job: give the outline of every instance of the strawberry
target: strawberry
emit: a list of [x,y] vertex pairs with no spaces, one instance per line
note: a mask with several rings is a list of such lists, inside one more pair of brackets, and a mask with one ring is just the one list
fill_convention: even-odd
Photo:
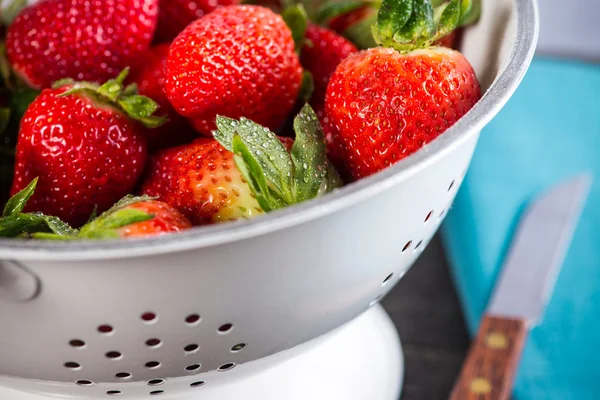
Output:
[[197,19],[223,6],[239,4],[240,0],[159,0],[160,9],[156,37],[157,41],[171,41],[190,24]]
[[300,88],[302,71],[298,57],[295,52],[292,34],[282,18],[267,8],[259,6],[228,6],[216,10],[193,22],[172,43],[165,70],[165,88],[167,96],[177,112],[189,119],[199,133],[209,136],[214,127],[217,114],[234,118],[245,117],[274,130],[280,127],[293,107]]
[[200,138],[191,144],[165,150],[156,155],[149,167],[149,173],[142,186],[142,192],[151,196],[157,196],[186,215],[196,225],[251,217],[319,196],[341,185],[339,178],[327,161],[323,134],[315,114],[307,105],[295,120],[296,141],[286,138],[278,138],[273,132],[244,118],[237,120],[219,116],[216,122],[218,130],[214,132],[215,138]]
[[125,210],[138,210],[153,217],[144,221],[131,223],[115,229],[117,237],[124,238],[141,237],[159,235],[176,232],[191,228],[191,224],[187,218],[174,208],[163,202],[155,200],[140,200],[132,203],[121,208]]
[[344,164],[354,179],[359,179],[377,172],[413,153],[445,131],[471,109],[481,96],[480,87],[472,67],[461,53],[445,48],[428,46],[455,29],[470,14],[471,0],[452,0],[442,5],[442,9],[434,9],[429,0],[418,0],[412,10],[406,8],[408,3],[384,0],[374,30],[374,37],[379,44],[393,48],[378,47],[352,55],[341,63],[332,77],[326,95],[326,116],[332,127],[333,142],[343,149],[345,156]]
[[318,111],[324,102],[326,90],[331,76],[341,61],[351,54],[355,53],[359,50],[350,42],[329,29],[310,24],[306,30],[305,37],[307,43],[303,46],[301,54],[301,63],[305,70],[309,71],[312,75],[314,84],[314,91],[311,98],[311,105]]
[[158,16],[158,0],[44,0],[27,8],[20,13],[8,29],[6,44],[8,57],[15,71],[33,88],[46,88],[51,86],[54,81],[64,78],[102,82],[118,74],[123,68],[134,65],[149,45],[153,36]]
[[149,49],[146,54],[145,61],[145,65],[136,75],[134,79],[138,86],[139,93],[152,99],[157,102],[160,107],[158,114],[166,117],[168,121],[160,127],[146,131],[149,148],[153,151],[162,148],[171,147],[190,142],[197,136],[194,131],[184,118],[175,111],[164,93],[164,68],[169,51],[169,44],[160,44]]
[[148,168],[149,173],[142,185],[142,192],[146,195],[158,197],[180,211],[196,225],[252,217],[263,212],[245,180],[235,166],[233,155],[212,138],[199,138],[192,143],[158,152],[152,159]]
[[126,69],[119,77],[101,86],[86,82],[76,82],[69,80],[58,82],[55,88],[44,90],[29,106],[22,120],[16,147],[16,162],[12,190],[13,194],[21,190],[35,177],[39,177],[38,189],[28,204],[27,210],[40,212],[57,217],[78,227],[85,222],[94,210],[103,211],[132,190],[143,170],[146,157],[145,125],[149,127],[159,125],[163,120],[152,115],[158,106],[151,99],[134,94],[131,87],[124,89],[122,83],[128,74]]
[[126,196],[101,215],[93,218],[80,229],[75,229],[55,216],[49,216],[39,212],[27,213],[22,212],[34,193],[39,179],[35,178],[23,189],[17,193],[8,201],[0,218],[0,237],[16,237],[25,235],[35,238],[61,240],[92,239],[114,239],[130,237],[142,237],[177,232],[191,227],[189,221],[177,211],[167,204],[145,196],[138,197]]

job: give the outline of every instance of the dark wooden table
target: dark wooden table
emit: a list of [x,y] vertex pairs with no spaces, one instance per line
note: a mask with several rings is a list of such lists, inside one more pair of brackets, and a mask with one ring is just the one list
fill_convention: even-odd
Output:
[[435,238],[414,266],[383,301],[383,305],[393,320],[399,332],[403,345],[405,360],[405,379],[401,400],[446,400],[459,372],[470,343],[462,314],[440,240]]

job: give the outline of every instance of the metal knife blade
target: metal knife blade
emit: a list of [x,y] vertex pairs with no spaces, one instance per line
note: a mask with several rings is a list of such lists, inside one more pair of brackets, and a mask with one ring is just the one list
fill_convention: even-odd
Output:
[[553,187],[536,199],[527,209],[522,217],[495,288],[487,313],[492,315],[526,320],[529,325],[534,325],[540,321],[554,286],[588,194],[592,180],[589,175],[581,175]]

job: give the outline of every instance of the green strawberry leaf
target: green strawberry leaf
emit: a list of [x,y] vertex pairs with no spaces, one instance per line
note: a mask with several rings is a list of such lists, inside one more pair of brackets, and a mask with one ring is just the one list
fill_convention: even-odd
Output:
[[349,26],[343,33],[345,37],[356,45],[361,50],[372,48],[377,46],[372,33],[372,26],[377,22],[377,13],[373,13],[365,18]]
[[271,191],[268,184],[263,170],[260,164],[255,158],[239,135],[235,135],[232,140],[232,146],[231,150],[235,154],[234,159],[236,166],[249,185],[263,211],[267,212],[277,208],[272,205],[278,201],[271,197]]
[[65,86],[71,87],[59,96],[63,97],[78,93],[85,93],[92,96],[98,101],[113,106],[122,112],[130,118],[139,122],[149,128],[155,128],[160,126],[167,122],[168,118],[152,115],[158,110],[159,106],[155,101],[148,97],[137,94],[137,85],[133,84],[124,87],[124,82],[129,73],[129,68],[125,68],[115,79],[112,79],[101,85],[93,82],[77,82],[71,79],[62,79],[53,83],[53,88],[59,88]]
[[24,234],[30,234],[40,232],[52,232],[56,235],[65,236],[75,236],[78,232],[56,217],[51,216],[47,216],[41,213],[22,213],[7,217],[0,217],[0,237],[17,237]]
[[99,239],[114,238],[118,237],[118,229],[135,223],[142,222],[152,219],[154,216],[138,209],[127,209],[126,207],[136,203],[156,199],[148,196],[142,196],[136,197],[129,195],[122,199],[109,209],[96,218],[89,222],[80,229],[78,237],[88,239]]
[[288,202],[292,200],[292,162],[284,146],[277,138],[275,134],[268,129],[261,126],[243,117],[238,121],[225,117],[217,116],[216,123],[219,133],[216,138],[227,149],[235,152],[232,143],[234,136],[239,135],[242,140],[263,172],[271,190],[278,196]]
[[22,213],[22,211],[34,192],[39,178],[35,178],[22,190],[9,199],[0,218],[0,237],[16,237],[20,235],[38,232],[52,232],[57,235],[66,236],[71,236],[76,235],[77,231],[58,218],[53,216],[48,216],[38,212],[30,213]]
[[463,13],[464,15],[463,20],[461,25],[464,26],[472,25],[478,21],[481,15],[481,0],[472,0],[472,6],[470,10],[470,12],[465,13],[464,11]]
[[432,6],[432,0],[383,0],[378,14],[377,21],[373,26],[373,36],[377,44],[401,51],[408,51],[418,48],[427,46],[449,34],[470,19],[473,8],[473,0],[448,0],[442,1],[436,0]]
[[0,0],[0,5],[2,5],[0,12],[0,23],[5,26],[10,26],[14,20],[21,11],[28,6],[28,0],[11,0],[7,6],[3,6]]
[[294,120],[294,129],[296,136],[294,143],[291,150],[291,156],[294,167],[295,198],[299,201],[304,201],[316,197],[322,182],[326,180],[328,160],[326,156],[326,144],[324,134],[320,123],[317,116],[310,106],[305,105],[299,114]]
[[6,51],[6,46],[4,40],[0,44],[0,76],[2,77],[2,81],[5,87],[11,90],[13,89],[12,74],[13,73],[12,68],[7,56]]
[[372,2],[368,2],[360,0],[341,1],[333,0],[323,3],[318,9],[316,15],[316,22],[319,24],[323,24],[339,16],[350,13],[363,7],[366,5],[374,5],[378,7],[380,3]]
[[21,213],[24,208],[26,204],[33,194],[37,185],[38,178],[36,177],[23,189],[10,198],[6,204],[3,212],[2,217],[11,217]]
[[97,93],[113,102],[117,101],[121,95],[124,89],[124,82],[126,78],[130,71],[130,67],[127,67],[114,79],[109,80],[103,84],[97,89]]
[[286,7],[283,11],[281,15],[289,28],[290,28],[295,45],[296,53],[300,52],[304,43],[306,30],[308,26],[308,16],[302,4],[293,4],[293,5]]
[[304,70],[302,76],[302,81],[299,93],[298,98],[301,103],[305,103],[309,101],[314,91],[314,80],[312,75],[309,70]]
[[320,196],[342,185],[341,179],[326,157],[326,144],[322,128],[314,111],[309,105],[305,105],[294,121],[294,127],[296,138],[290,153],[273,132],[243,117],[239,121],[218,115],[216,122],[217,130],[212,134],[224,147],[235,154],[234,158],[237,167],[248,184],[262,209],[267,212],[282,208]]
[[45,232],[36,232],[29,234],[29,236],[35,239],[48,240],[52,240],[71,241],[79,239],[75,236],[68,236]]

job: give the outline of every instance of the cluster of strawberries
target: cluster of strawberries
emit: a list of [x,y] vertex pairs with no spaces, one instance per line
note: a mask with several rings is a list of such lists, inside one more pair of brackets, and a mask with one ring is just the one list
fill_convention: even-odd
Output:
[[5,86],[0,128],[5,130],[4,144],[16,144],[11,195],[0,221],[0,235],[62,239],[140,236],[178,231],[197,225],[247,218],[321,196],[348,182],[369,176],[406,157],[434,139],[469,111],[482,95],[474,71],[466,59],[453,46],[457,28],[476,20],[475,0],[385,0],[380,4],[358,1],[320,3],[316,0],[278,3],[267,0],[257,5],[239,5],[237,0],[41,0],[19,12],[7,28],[0,67]]

